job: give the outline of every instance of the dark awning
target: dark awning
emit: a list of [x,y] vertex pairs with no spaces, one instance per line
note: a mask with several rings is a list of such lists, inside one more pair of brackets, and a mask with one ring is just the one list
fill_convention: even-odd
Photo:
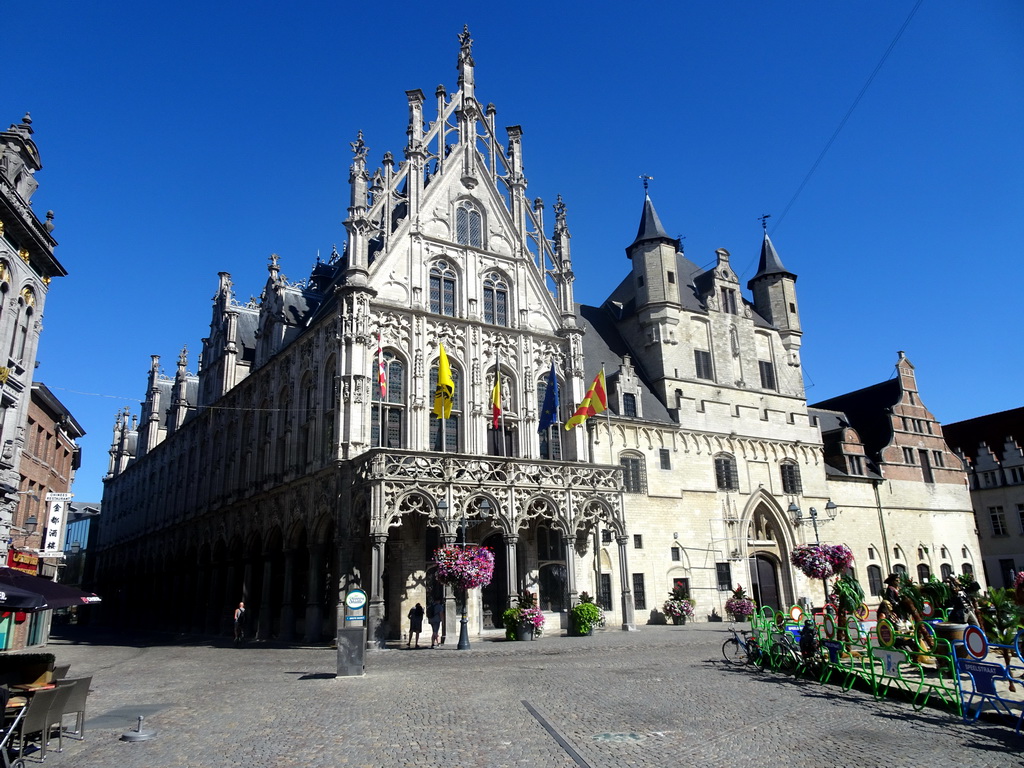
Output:
[[0,584],[0,611],[7,612],[33,612],[47,609],[49,607],[44,597],[40,594],[22,589],[8,584]]
[[6,585],[28,592],[43,596],[46,605],[32,609],[36,611],[99,603],[101,599],[93,593],[88,593],[75,588],[9,568],[0,568],[0,591]]

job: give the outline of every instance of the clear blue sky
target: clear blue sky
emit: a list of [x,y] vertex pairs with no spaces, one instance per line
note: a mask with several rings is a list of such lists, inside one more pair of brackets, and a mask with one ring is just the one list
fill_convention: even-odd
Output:
[[231,273],[241,299],[261,293],[269,253],[277,252],[290,279],[305,278],[317,255],[343,243],[350,142],[362,128],[374,166],[386,150],[401,156],[407,120],[406,89],[456,88],[457,34],[467,22],[474,38],[478,98],[497,105],[499,126],[522,124],[528,194],[553,204],[558,193],[567,203],[579,301],[599,305],[630,267],[623,250],[634,238],[643,201],[639,174],[652,174],[651,196],[669,233],[683,235],[687,256],[703,266],[718,247],[729,248],[744,285],[756,266],[762,213],[773,213],[769,229],[785,266],[797,274],[804,328],[803,358],[809,400],[817,401],[890,378],[900,349],[915,363],[925,403],[945,423],[1023,405],[1020,296],[1024,275],[1024,3],[926,0],[783,222],[779,218],[910,12],[916,0],[875,2],[457,3],[409,5],[347,2],[85,3],[38,1],[5,5],[4,83],[0,121],[13,123],[30,110],[43,163],[34,209],[55,211],[57,255],[70,274],[50,286],[37,373],[88,430],[75,490],[78,501],[100,500],[114,415],[127,404],[137,413],[151,353],[173,374],[177,352],[187,343],[194,372],[220,270]]

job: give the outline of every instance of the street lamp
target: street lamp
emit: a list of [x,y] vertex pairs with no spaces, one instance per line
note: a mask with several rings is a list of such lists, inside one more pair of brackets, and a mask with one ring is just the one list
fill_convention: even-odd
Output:
[[[789,505],[788,510],[795,525],[800,525],[808,519],[803,516],[801,509],[794,502]],[[815,536],[816,544],[820,544],[820,540],[818,528],[818,519],[819,513],[815,507],[810,507],[808,516],[812,524]],[[838,506],[829,498],[825,506],[825,510],[828,520],[822,520],[822,523],[834,520],[838,513]]]

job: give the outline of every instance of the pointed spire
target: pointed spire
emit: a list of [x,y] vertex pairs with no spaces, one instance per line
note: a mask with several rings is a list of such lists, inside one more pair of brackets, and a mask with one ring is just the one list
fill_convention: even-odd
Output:
[[758,270],[752,280],[762,277],[780,274],[796,277],[784,267],[766,230],[764,234]]
[[662,241],[674,244],[678,247],[678,242],[667,234],[654,207],[649,195],[645,191],[645,199],[639,229],[635,240],[627,249],[627,255],[634,248],[641,243],[649,241]]

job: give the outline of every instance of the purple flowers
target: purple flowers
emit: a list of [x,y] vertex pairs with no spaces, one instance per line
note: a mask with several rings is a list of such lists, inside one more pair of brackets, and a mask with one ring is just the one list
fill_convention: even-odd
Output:
[[738,618],[742,618],[752,615],[756,609],[754,602],[750,599],[745,597],[734,597],[727,598],[725,605],[725,610],[729,613]]
[[539,634],[543,627],[545,621],[545,617],[540,609],[535,607],[520,608],[519,621],[522,626],[528,627],[535,633]]
[[663,605],[663,612],[667,615],[674,618],[679,618],[683,617],[692,618],[694,614],[694,605],[692,600],[688,599],[677,599],[673,598],[666,601]]
[[463,547],[457,546],[446,546],[436,550],[434,559],[437,565],[436,577],[438,581],[458,589],[471,589],[489,584],[492,578],[494,566],[494,554],[489,548],[474,546]]
[[818,544],[814,545],[798,545],[791,554],[791,563],[810,578],[824,579],[847,570],[853,562],[854,558],[852,552],[846,544],[830,545]]

